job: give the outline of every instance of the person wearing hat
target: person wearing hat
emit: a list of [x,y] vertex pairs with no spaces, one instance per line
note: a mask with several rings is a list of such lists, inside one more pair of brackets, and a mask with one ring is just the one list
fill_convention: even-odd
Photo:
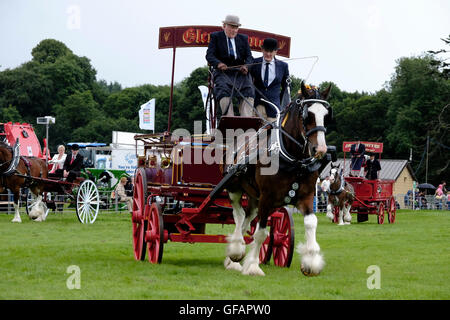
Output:
[[288,64],[275,58],[278,48],[278,43],[276,39],[272,38],[265,38],[261,47],[263,56],[254,60],[254,62],[250,69],[256,89],[255,104],[258,115],[262,116],[268,121],[272,122],[276,120],[277,112],[275,108],[269,104],[260,100],[262,98],[271,102],[277,106],[281,110],[287,106],[281,106],[282,97],[286,91],[287,83],[286,81],[289,76]]
[[236,97],[240,100],[239,109],[240,116],[253,116],[254,92],[249,74],[247,65],[252,63],[253,59],[247,35],[239,34],[238,30],[241,25],[239,21],[239,17],[232,15],[227,15],[223,23],[223,31],[213,32],[210,36],[210,40],[206,54],[206,59],[213,68],[214,90],[215,97],[219,103],[222,111],[222,115],[234,116],[232,97]]
[[379,178],[377,173],[381,170],[381,166],[379,160],[375,158],[375,154],[373,153],[369,153],[370,159],[366,161],[365,168],[366,173],[365,177],[370,180],[375,180]]
[[83,158],[84,157],[79,154],[79,145],[74,143],[71,147],[71,155],[68,155],[64,163],[63,170],[63,177],[67,179],[65,180],[68,182],[73,182],[78,175],[79,177],[83,162]]

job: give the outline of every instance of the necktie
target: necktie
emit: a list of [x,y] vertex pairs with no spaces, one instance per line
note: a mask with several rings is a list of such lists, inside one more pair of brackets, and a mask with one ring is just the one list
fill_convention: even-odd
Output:
[[72,164],[74,160],[74,157],[72,157],[70,164]]
[[267,87],[268,87],[268,83],[269,71],[269,67],[270,63],[266,63],[264,77],[264,86]]
[[231,40],[232,39],[228,38],[229,55],[231,57],[234,59],[235,59],[235,56]]

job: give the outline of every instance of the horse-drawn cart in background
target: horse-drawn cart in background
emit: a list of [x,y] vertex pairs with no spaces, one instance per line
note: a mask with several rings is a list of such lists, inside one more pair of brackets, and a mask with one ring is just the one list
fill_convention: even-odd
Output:
[[[355,198],[351,206],[350,213],[356,213],[358,222],[368,221],[368,214],[377,215],[377,220],[378,224],[383,224],[387,214],[389,223],[394,223],[396,215],[396,205],[393,193],[394,180],[385,180],[383,179],[369,180],[361,176],[355,177],[349,175],[350,167],[346,165],[346,153],[350,152],[351,146],[358,142],[343,142],[344,159],[342,168],[345,181],[352,186],[354,190]],[[375,142],[361,142],[365,147],[366,152],[379,154],[379,160],[383,151],[383,143]],[[339,208],[334,206],[334,223],[338,221]]]
[[[21,186],[22,192],[25,196],[26,200],[26,211],[28,215],[36,204],[36,199],[40,197],[34,197],[29,190],[30,186],[37,184],[44,186],[44,191],[42,194],[42,201],[37,203],[44,203],[43,212],[41,217],[44,221],[51,208],[56,208],[57,203],[60,202],[59,196],[63,195],[75,202],[75,208],[78,219],[81,223],[93,223],[96,219],[98,214],[100,202],[99,193],[96,184],[91,180],[80,177],[76,178],[72,183],[63,180],[59,178],[43,178],[41,174],[34,176],[29,173],[33,170],[31,163],[34,157],[46,163],[47,146],[47,142],[44,138],[44,151],[42,151],[39,141],[31,124],[25,123],[15,123],[9,122],[0,124],[0,135],[4,144],[7,153],[11,153],[11,160],[4,162],[8,164],[8,168],[5,167],[1,174],[4,178],[15,176],[24,179],[25,183]],[[26,171],[19,173],[16,169],[21,161],[25,163]]]

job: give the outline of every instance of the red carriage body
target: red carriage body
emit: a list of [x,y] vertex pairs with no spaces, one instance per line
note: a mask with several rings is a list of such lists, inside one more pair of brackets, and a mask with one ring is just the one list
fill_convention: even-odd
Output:
[[0,123],[0,136],[3,136],[5,141],[11,146],[12,146],[16,143],[16,139],[19,139],[20,147],[20,155],[30,157],[37,157],[45,160],[45,156],[47,147],[47,142],[44,138],[44,150],[41,149],[40,143],[35,133],[34,129],[32,125],[27,123],[15,123],[9,122],[7,123]]

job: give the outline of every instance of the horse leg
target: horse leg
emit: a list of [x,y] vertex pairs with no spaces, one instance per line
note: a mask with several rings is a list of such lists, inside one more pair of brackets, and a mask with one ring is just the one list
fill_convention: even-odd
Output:
[[333,208],[332,204],[328,204],[327,206],[327,210],[326,217],[332,221],[334,220]]
[[344,224],[351,224],[352,217],[350,213],[351,205],[352,204],[350,204],[344,205],[344,209],[343,207],[344,213]]
[[228,244],[227,249],[227,256],[234,262],[238,262],[242,260],[245,255],[245,242],[243,238],[243,234],[242,230],[245,217],[245,211],[242,207],[240,202],[242,195],[242,191],[238,192],[229,192],[229,195],[233,209],[233,216],[235,224],[235,229],[232,235],[227,237]]
[[260,221],[257,224],[256,230],[253,236],[253,241],[250,245],[250,250],[244,261],[242,273],[245,275],[255,275],[264,276],[265,274],[259,266],[260,261],[259,260],[259,253],[262,245],[270,232],[265,228],[260,227]]
[[300,243],[297,248],[298,253],[301,255],[301,269],[303,274],[309,276],[314,276],[319,274],[323,268],[325,264],[322,254],[320,252],[320,247],[316,240],[317,218],[314,213],[307,213],[304,217],[304,221],[306,244]]
[[338,221],[338,225],[344,225],[343,219],[344,211],[343,207],[339,206],[339,212]]
[[257,206],[258,204],[256,199],[252,198],[250,198],[249,201],[249,213],[245,218],[242,227],[242,233],[245,234],[245,232],[249,230],[250,228],[251,223],[257,215],[258,211],[258,207]]
[[15,190],[13,194],[14,194],[14,204],[15,214],[13,220],[12,218],[12,222],[16,222],[21,223],[22,221],[20,215],[20,205],[19,207],[20,196],[19,191]]

